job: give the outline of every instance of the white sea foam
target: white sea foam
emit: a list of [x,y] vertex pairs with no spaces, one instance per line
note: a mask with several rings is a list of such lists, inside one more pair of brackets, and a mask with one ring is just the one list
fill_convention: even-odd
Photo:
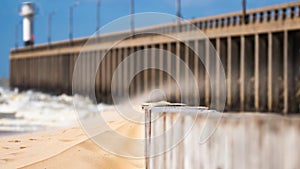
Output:
[[74,108],[73,102],[73,98],[76,97],[77,109],[80,109],[81,116],[87,116],[91,111],[95,111],[96,106],[87,98],[80,96],[68,96],[64,94],[59,96],[53,96],[43,93],[30,91],[22,92],[18,92],[18,90],[13,91],[6,89],[0,87],[0,134],[5,131],[6,132],[27,132],[50,128],[57,128],[70,126],[77,125],[78,116]]

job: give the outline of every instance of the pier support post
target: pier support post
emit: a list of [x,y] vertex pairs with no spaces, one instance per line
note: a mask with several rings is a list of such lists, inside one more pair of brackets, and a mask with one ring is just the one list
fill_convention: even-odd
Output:
[[273,47],[272,42],[272,33],[269,32],[268,35],[268,91],[267,89],[268,93],[268,111],[272,111],[272,96],[273,98],[272,91],[272,78],[273,80],[272,72],[273,68],[272,70],[272,45]]
[[244,91],[245,87],[245,38],[242,34],[240,42],[240,48],[241,46],[240,51],[240,110],[243,111],[245,110],[245,89]]
[[284,55],[283,67],[284,75],[284,82],[283,86],[284,92],[284,105],[283,112],[285,115],[287,114],[289,109],[288,108],[288,94],[289,96],[288,90],[289,92],[288,80],[289,76],[288,75],[288,64],[289,66],[288,59],[288,31],[285,30],[284,33],[283,37],[284,43],[283,41],[284,47],[283,45]]
[[231,37],[229,37],[231,36],[227,37],[227,108],[230,109],[232,105],[232,93],[231,89],[232,81],[232,52]]
[[255,81],[254,89],[255,95],[255,111],[258,112],[259,110],[259,76],[260,78],[259,73],[259,61],[260,63],[259,54],[259,49],[260,51],[259,44],[259,35],[257,34],[255,34],[255,43],[254,41],[255,45],[255,58],[254,56],[255,62],[254,60],[255,64],[255,73],[254,71]]

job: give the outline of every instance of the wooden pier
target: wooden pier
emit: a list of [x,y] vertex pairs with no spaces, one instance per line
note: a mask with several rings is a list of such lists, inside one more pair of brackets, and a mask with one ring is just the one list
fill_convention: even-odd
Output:
[[[243,22],[242,12],[238,12],[215,16],[190,20],[193,25],[203,31],[207,36],[220,57],[226,74],[226,82],[218,82],[227,84],[226,104],[225,111],[242,111],[275,112],[286,114],[300,112],[300,21],[300,2],[295,2],[274,6],[249,10]],[[63,93],[72,94],[72,87],[74,66],[80,52],[87,56],[83,70],[80,76],[81,80],[76,81],[77,91],[88,92],[95,92],[98,101],[111,102],[111,82],[114,71],[121,62],[132,53],[139,50],[156,48],[168,51],[180,57],[190,68],[196,77],[199,84],[200,102],[195,104],[209,106],[211,97],[209,76],[198,57],[180,42],[162,35],[163,34],[180,36],[204,57],[206,62],[210,61],[210,54],[206,39],[195,39],[196,30],[189,24],[182,23],[179,30],[176,22],[162,25],[140,29],[135,33],[142,33],[146,31],[156,32],[157,34],[138,36],[126,39],[112,49],[108,50],[112,45],[123,37],[130,36],[131,32],[127,31],[100,35],[101,41],[92,43],[82,52],[82,48],[89,38],[75,39],[71,41],[64,41],[41,45],[32,46],[11,50],[10,61],[10,87],[16,87],[22,90],[33,89],[58,94]],[[163,83],[171,83],[172,78],[157,70],[145,70],[135,77],[130,86],[130,92],[137,94],[146,90],[152,85],[158,85]],[[130,71],[134,70],[136,65],[148,62],[147,56],[155,53],[143,53],[135,62],[135,65],[128,65],[119,78],[117,83],[121,84],[127,80],[126,78]],[[107,56],[99,66],[96,75],[95,90],[89,88],[93,82],[90,77],[102,55],[107,52]],[[176,70],[181,70],[177,65],[161,56],[160,63]],[[169,100],[177,102],[179,94],[175,92],[175,96]],[[122,97],[122,84],[118,90]],[[216,97],[219,94],[217,90]]]

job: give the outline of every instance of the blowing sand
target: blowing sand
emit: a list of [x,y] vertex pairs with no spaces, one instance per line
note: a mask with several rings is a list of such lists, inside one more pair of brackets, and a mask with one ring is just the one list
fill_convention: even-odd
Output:
[[[39,169],[43,168],[52,169],[67,168],[78,169],[102,168],[109,169],[139,169],[144,168],[144,159],[134,159],[117,156],[105,151],[97,145],[85,135],[83,130],[79,127],[74,127],[62,130],[28,134],[8,136],[9,137],[0,137],[0,169],[23,168],[35,168]],[[142,125],[133,125],[128,122],[117,117],[117,115],[112,113],[107,113],[110,114],[106,118],[110,126],[120,133],[130,137],[143,137],[143,129]],[[134,145],[127,145],[128,143],[119,141],[118,146],[123,147],[124,151],[132,149]],[[144,147],[140,147],[142,150]]]

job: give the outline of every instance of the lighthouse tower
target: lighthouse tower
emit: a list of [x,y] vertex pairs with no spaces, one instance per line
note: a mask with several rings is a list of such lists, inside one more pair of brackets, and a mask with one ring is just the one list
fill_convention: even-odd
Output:
[[34,43],[33,25],[34,14],[35,12],[34,4],[31,2],[24,2],[22,5],[20,12],[20,15],[23,16],[23,41],[25,46],[33,45]]

